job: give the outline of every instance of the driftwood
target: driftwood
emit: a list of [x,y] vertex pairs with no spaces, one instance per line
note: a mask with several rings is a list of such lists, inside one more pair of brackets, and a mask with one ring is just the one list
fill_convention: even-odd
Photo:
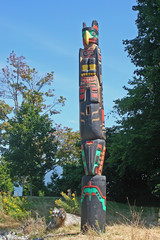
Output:
[[81,218],[82,217],[78,216],[72,214],[66,213],[66,218],[64,222],[64,226],[75,225],[76,225],[80,224],[81,220]]
[[66,213],[66,211],[62,208],[59,209],[55,208],[52,212],[51,216],[51,220],[48,225],[47,227],[48,231],[50,229],[58,228],[62,226],[76,225],[80,224],[81,218],[78,216],[72,214]]

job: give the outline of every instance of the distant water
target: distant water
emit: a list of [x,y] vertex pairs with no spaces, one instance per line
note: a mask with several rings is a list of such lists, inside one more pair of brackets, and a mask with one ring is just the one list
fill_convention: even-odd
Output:
[[14,187],[14,195],[17,196],[22,196],[22,194],[23,190],[21,186],[17,187]]
[[[45,185],[47,185],[47,183],[51,181],[51,176],[53,172],[53,170],[49,172],[45,175]],[[61,166],[57,166],[54,171],[56,170],[56,171],[60,177],[61,173],[62,175],[63,169]]]
[[[17,196],[22,196],[22,194],[23,190],[21,186],[17,187],[14,187],[14,195]],[[53,170],[49,172],[45,175],[45,185],[47,185],[47,183],[51,181],[51,176],[53,172]],[[62,174],[63,168],[59,166],[57,166],[54,171],[56,170],[59,176]]]

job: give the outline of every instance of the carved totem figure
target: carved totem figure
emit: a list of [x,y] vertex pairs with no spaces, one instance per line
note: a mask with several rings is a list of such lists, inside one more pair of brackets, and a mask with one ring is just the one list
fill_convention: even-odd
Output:
[[79,69],[80,113],[80,130],[82,146],[82,155],[85,173],[86,174],[82,179],[82,197],[81,195],[82,209],[81,225],[82,230],[86,224],[97,229],[95,222],[99,221],[98,222],[100,231],[102,231],[104,227],[105,222],[106,202],[106,180],[105,176],[101,176],[102,172],[105,153],[105,134],[104,115],[103,100],[102,77],[101,56],[101,52],[98,43],[99,38],[98,31],[98,24],[96,20],[94,20],[91,27],[87,27],[84,22],[83,25],[82,33],[84,49],[80,49],[79,56]]

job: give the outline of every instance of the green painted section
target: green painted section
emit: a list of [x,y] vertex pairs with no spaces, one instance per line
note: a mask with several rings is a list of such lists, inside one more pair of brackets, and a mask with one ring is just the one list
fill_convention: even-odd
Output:
[[102,204],[103,210],[106,211],[105,198],[102,198],[100,193],[99,192],[97,188],[93,187],[86,187],[83,192],[81,199],[81,204],[83,201],[86,193],[89,193],[89,201],[91,201],[92,195],[92,193],[95,193],[98,199]]
[[[97,38],[98,37],[96,33],[92,30],[87,30],[90,34],[93,39],[94,37]],[[84,39],[85,33],[85,31],[82,32],[83,39]]]
[[86,162],[84,150],[82,150],[82,158],[84,166],[84,167],[86,170],[86,175],[88,175],[87,165]]
[[83,39],[84,39],[85,33],[85,31],[82,32]]
[[[92,173],[95,174],[95,168],[99,166],[99,162],[101,153],[101,150],[96,150],[96,154],[95,158],[94,165]],[[96,164],[96,159],[98,155],[98,162]]]
[[93,38],[94,37],[97,38],[97,34],[92,30],[89,30],[89,32]]

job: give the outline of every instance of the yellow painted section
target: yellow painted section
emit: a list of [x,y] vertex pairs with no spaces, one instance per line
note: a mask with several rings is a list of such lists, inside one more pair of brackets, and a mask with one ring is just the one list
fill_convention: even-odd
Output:
[[86,30],[84,38],[87,45],[89,45],[89,38],[91,38],[91,37],[90,33]]
[[96,69],[96,64],[90,64],[89,66],[90,70],[92,70]]
[[95,73],[82,73],[81,75],[82,77],[87,76],[95,76],[97,74]]
[[88,64],[86,65],[82,65],[82,69],[83,71],[88,70]]

